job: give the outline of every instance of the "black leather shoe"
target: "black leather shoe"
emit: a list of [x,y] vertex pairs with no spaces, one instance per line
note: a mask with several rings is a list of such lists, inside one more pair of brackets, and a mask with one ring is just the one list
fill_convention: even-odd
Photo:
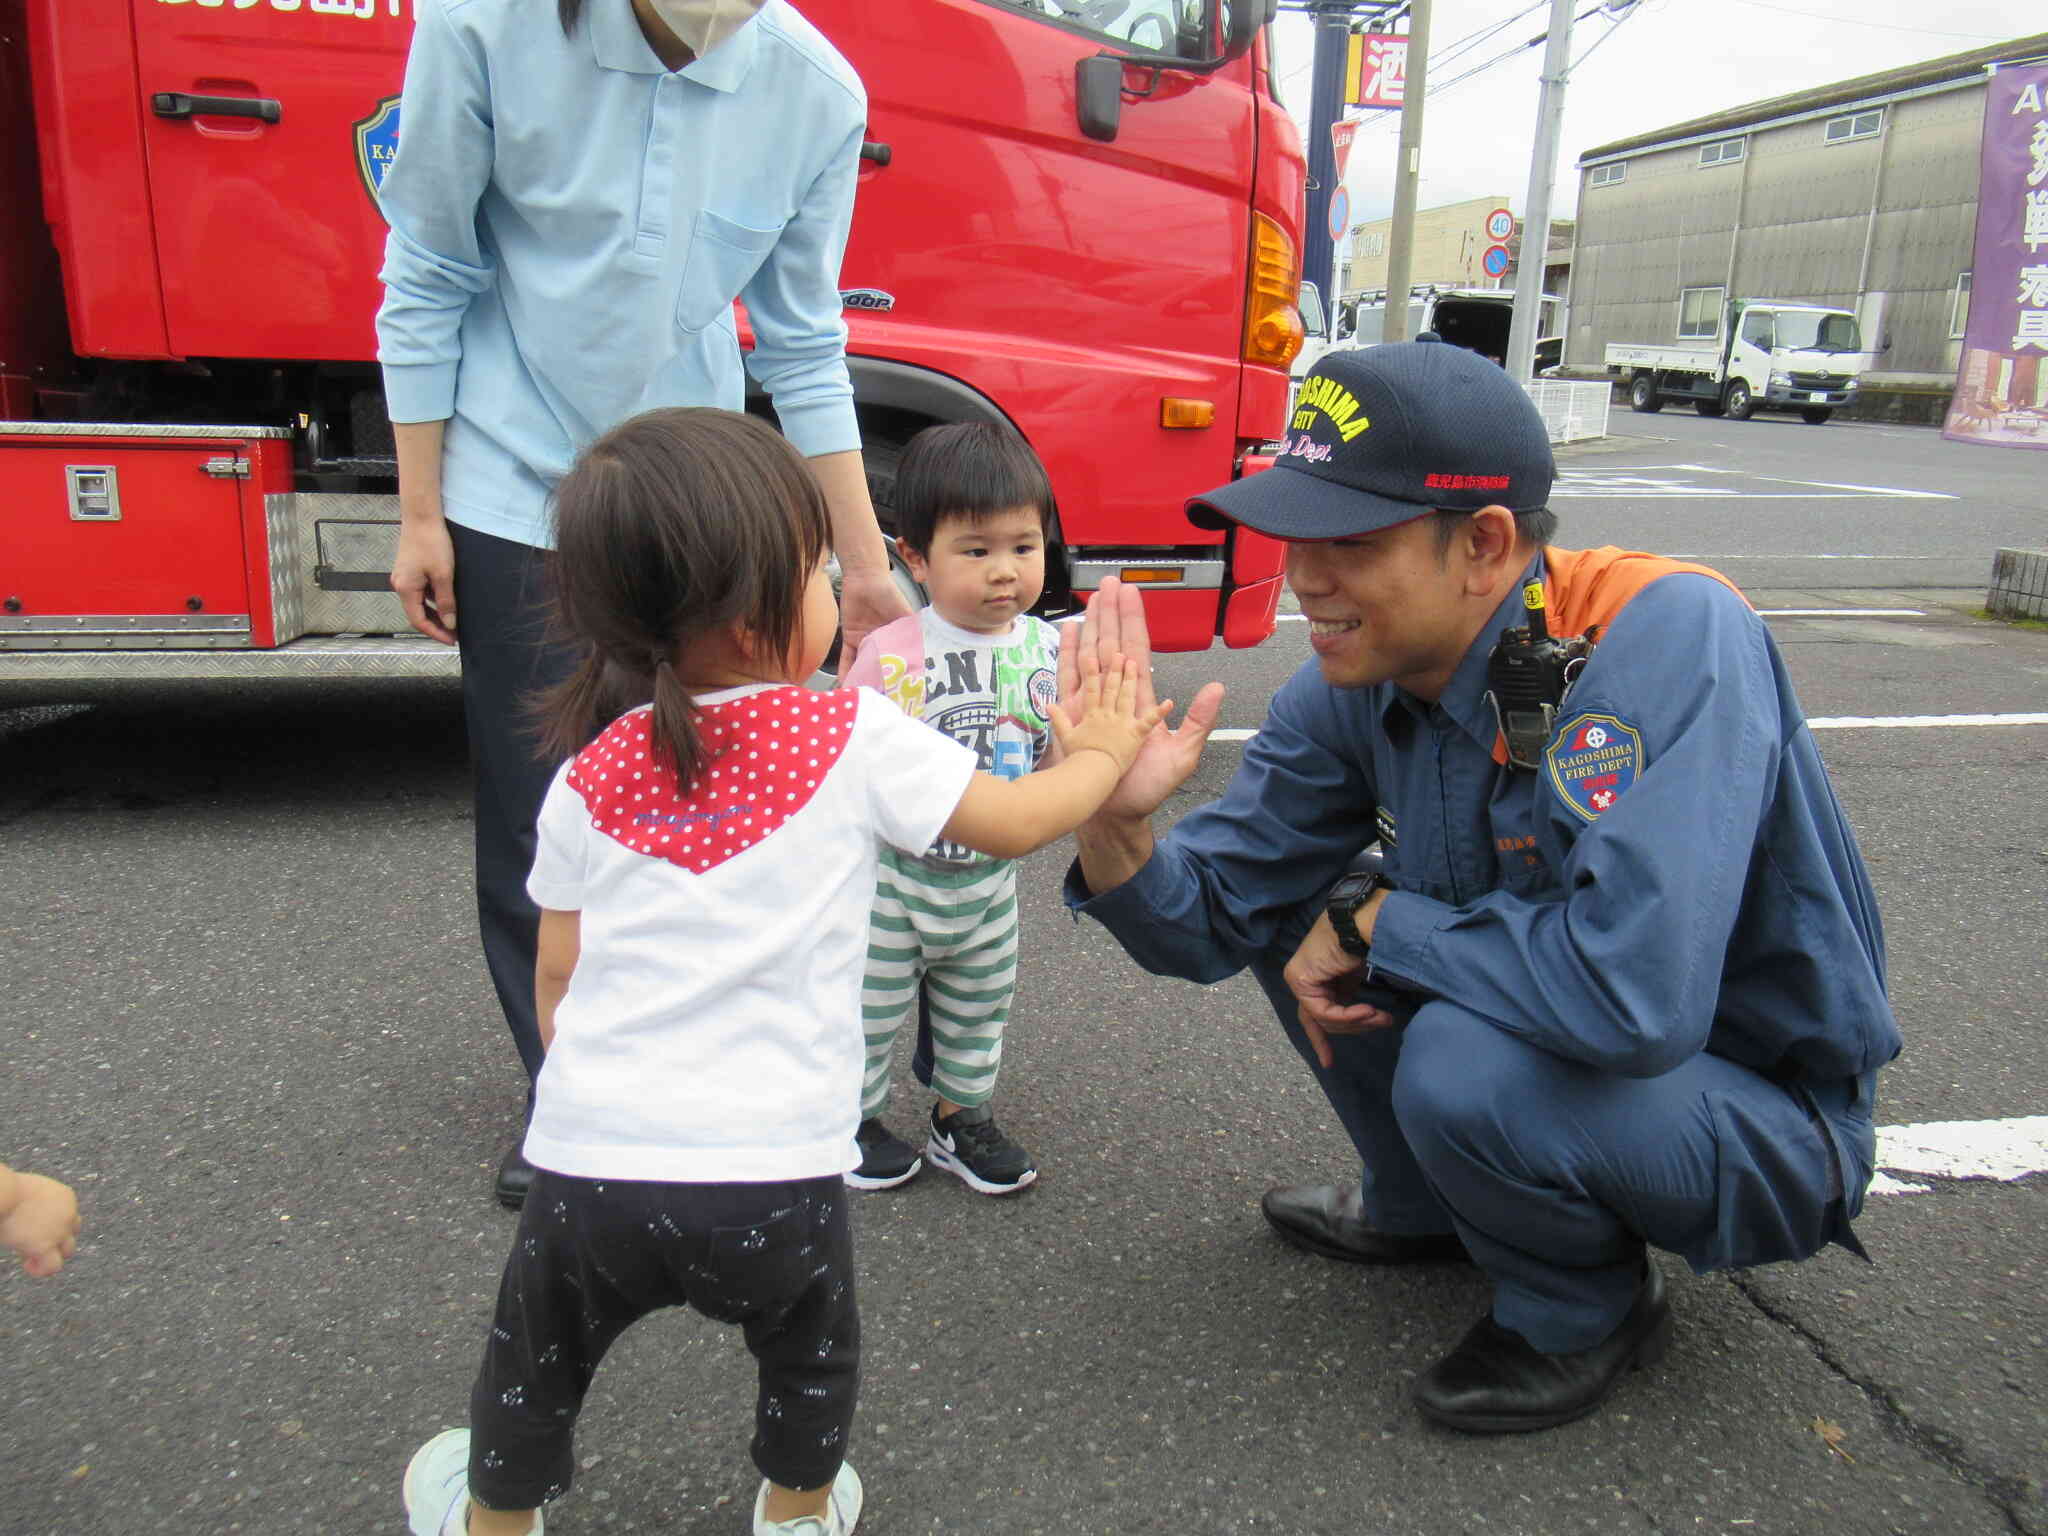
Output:
[[500,1163],[494,1181],[494,1196],[500,1204],[512,1210],[518,1210],[522,1208],[535,1177],[535,1167],[523,1157],[521,1141],[515,1141]]
[[1657,1363],[1668,1348],[1673,1325],[1660,1272],[1652,1262],[1624,1322],[1607,1340],[1586,1350],[1560,1354],[1540,1353],[1519,1334],[1495,1324],[1489,1311],[1453,1351],[1419,1378],[1411,1394],[1422,1414],[1439,1423],[1475,1434],[1534,1431],[1566,1423],[1594,1411],[1612,1392],[1629,1369]]
[[1365,1222],[1359,1188],[1322,1185],[1273,1187],[1262,1196],[1261,1211],[1278,1234],[1290,1244],[1324,1257],[1357,1263],[1394,1264],[1424,1262],[1469,1262],[1469,1254],[1456,1234],[1395,1234],[1378,1231]]

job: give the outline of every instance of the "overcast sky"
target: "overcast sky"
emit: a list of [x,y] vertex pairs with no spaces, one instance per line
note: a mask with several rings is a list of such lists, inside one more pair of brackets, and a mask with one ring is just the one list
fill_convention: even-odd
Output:
[[[2030,5],[2007,0],[1739,0],[1645,0],[1619,25],[1600,15],[1576,22],[1553,204],[1553,216],[1571,216],[1577,196],[1576,159],[1588,148],[1757,100],[1977,48],[2048,28],[2048,11],[2029,26]],[[1529,48],[1442,92],[1435,86],[1546,31],[1550,0],[1434,0],[1418,207],[1431,207],[1501,193],[1518,216],[1524,214],[1543,48]],[[1369,112],[1354,142],[1347,174],[1354,223],[1385,218],[1391,211],[1399,112]],[[1307,17],[1283,13],[1275,23],[1280,95],[1306,132],[1311,86],[1312,33]],[[1526,10],[1520,20],[1460,51],[1467,39]],[[1599,0],[1576,0],[1575,12],[1586,12]]]

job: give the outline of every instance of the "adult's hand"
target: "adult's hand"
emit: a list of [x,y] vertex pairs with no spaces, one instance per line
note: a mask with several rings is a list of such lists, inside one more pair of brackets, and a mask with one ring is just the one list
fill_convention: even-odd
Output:
[[400,600],[410,624],[421,634],[445,644],[455,644],[457,620],[452,542],[445,519],[441,491],[441,464],[446,423],[438,421],[393,423],[400,492],[400,532],[389,584]]
[[[1083,684],[1082,657],[1087,657],[1107,675],[1126,657],[1138,665],[1138,712],[1148,712],[1157,702],[1151,672],[1152,657],[1143,605],[1138,589],[1109,576],[1088,600],[1083,621],[1061,626],[1059,692],[1063,707],[1072,716]],[[1176,728],[1163,722],[1154,729],[1132,766],[1097,815],[1101,821],[1145,821],[1194,772],[1209,735],[1217,723],[1226,690],[1219,681],[1203,685]]]
[[1382,1009],[1349,1001],[1361,980],[1365,961],[1343,949],[1327,916],[1320,915],[1283,971],[1283,980],[1299,1002],[1299,1018],[1317,1060],[1327,1070],[1335,1062],[1328,1039],[1330,1035],[1363,1033],[1392,1026],[1398,1020]]
[[411,626],[428,638],[447,644],[455,644],[457,619],[454,580],[454,551],[446,523],[436,507],[431,515],[402,513],[396,554],[389,583],[399,598]]
[[843,569],[840,599],[842,642],[841,677],[845,676],[861,644],[869,633],[910,612],[907,602],[886,568],[878,569]]

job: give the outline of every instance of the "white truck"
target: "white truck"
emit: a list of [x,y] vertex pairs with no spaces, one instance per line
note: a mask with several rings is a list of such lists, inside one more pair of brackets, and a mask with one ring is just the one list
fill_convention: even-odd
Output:
[[[1413,287],[1405,325],[1397,333],[1398,339],[1411,339],[1427,331],[1446,343],[1476,351],[1499,363],[1505,360],[1515,297],[1513,290],[1466,288],[1424,283]],[[1300,309],[1307,338],[1290,369],[1295,388],[1324,353],[1341,348],[1371,346],[1382,342],[1386,302],[1384,290],[1367,291],[1342,298],[1336,308],[1333,339],[1324,339],[1323,303],[1314,283],[1301,284]],[[1540,295],[1538,336],[1534,361],[1534,373],[1541,375],[1558,365],[1562,351],[1561,302],[1555,295]]]
[[1694,346],[1609,343],[1604,350],[1607,372],[1626,384],[1633,410],[1654,413],[1669,401],[1690,400],[1701,415],[1746,420],[1758,409],[1795,411],[1809,424],[1825,423],[1836,409],[1852,401],[1867,360],[1854,313],[1805,303],[1738,298],[1726,304],[1718,339],[1704,339]]

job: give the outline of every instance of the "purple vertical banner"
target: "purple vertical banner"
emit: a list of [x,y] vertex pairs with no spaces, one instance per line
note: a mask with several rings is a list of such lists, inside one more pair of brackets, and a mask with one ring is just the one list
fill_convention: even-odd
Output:
[[1997,69],[1987,80],[1974,260],[1968,317],[1955,390],[1942,434],[1950,440],[2048,450],[2048,65]]

